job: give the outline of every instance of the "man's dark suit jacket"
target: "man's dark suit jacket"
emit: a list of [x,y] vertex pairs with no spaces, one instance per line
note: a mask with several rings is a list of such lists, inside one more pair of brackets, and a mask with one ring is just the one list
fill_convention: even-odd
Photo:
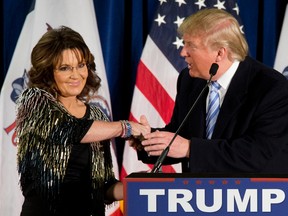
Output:
[[[214,131],[211,140],[205,139],[206,129],[206,99],[208,92],[208,88],[199,100],[197,104],[181,130],[178,134],[190,140],[190,155],[189,159],[180,159],[182,163],[183,172],[198,173],[243,173],[288,174],[288,82],[284,76],[278,72],[248,57],[244,61],[240,63],[235,75],[232,79],[219,113]],[[175,132],[205,85],[208,81],[197,78],[191,78],[187,68],[180,73],[177,83],[177,93],[173,115],[170,122],[163,130]],[[146,163],[154,163],[157,157],[148,157],[145,151],[138,152],[139,159]],[[179,159],[167,158],[164,164],[177,163]]]

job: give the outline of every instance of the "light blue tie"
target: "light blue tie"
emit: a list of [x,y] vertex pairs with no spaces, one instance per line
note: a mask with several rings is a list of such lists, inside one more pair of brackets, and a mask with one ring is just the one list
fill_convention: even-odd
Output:
[[218,90],[221,88],[220,83],[219,85],[216,81],[212,81],[211,84],[210,94],[209,96],[208,109],[206,119],[206,135],[207,139],[211,139],[215,125],[216,121],[220,108],[220,98]]

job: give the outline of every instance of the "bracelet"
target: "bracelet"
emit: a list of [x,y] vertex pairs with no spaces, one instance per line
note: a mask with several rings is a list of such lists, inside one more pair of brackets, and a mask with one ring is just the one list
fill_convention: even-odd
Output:
[[128,137],[132,136],[132,127],[129,121],[125,121],[126,125],[125,123],[127,134],[126,132],[126,137]]
[[129,121],[125,120],[120,120],[121,126],[122,126],[122,130],[121,137],[124,138],[129,138],[132,134],[132,127]]
[[121,125],[122,129],[121,135],[119,136],[123,138],[125,134],[126,128],[125,130],[125,125],[123,120],[120,120]]

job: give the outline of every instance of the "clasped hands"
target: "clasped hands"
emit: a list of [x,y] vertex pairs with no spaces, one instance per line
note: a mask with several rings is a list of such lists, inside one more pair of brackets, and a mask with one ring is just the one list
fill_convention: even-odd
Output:
[[[149,156],[159,156],[162,152],[169,144],[173,138],[174,137],[174,133],[169,132],[165,131],[156,131],[151,133],[151,128],[146,118],[143,114],[140,118],[140,124],[144,126],[145,126],[145,128],[150,130],[143,131],[146,133],[141,133],[140,135],[136,136],[134,134],[133,138],[129,139],[129,145],[134,148],[138,150],[145,150]],[[173,142],[170,146],[170,149],[167,156],[175,158],[180,158],[189,157],[190,147],[190,141],[178,135],[177,135]]]

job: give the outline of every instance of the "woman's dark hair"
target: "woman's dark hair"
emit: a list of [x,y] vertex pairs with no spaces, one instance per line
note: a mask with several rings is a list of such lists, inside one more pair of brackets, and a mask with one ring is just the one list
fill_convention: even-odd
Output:
[[54,79],[54,70],[57,64],[62,61],[62,52],[65,50],[70,49],[74,52],[77,57],[79,62],[86,62],[88,70],[88,75],[87,79],[86,84],[83,90],[77,98],[88,101],[91,95],[95,93],[99,89],[101,80],[99,76],[96,73],[96,68],[94,58],[84,40],[80,34],[70,28],[65,26],[61,26],[60,28],[48,30],[41,38],[35,46],[32,51],[31,56],[31,60],[32,66],[28,73],[29,80],[28,87],[37,87],[43,89],[47,91],[56,97],[57,91]]

